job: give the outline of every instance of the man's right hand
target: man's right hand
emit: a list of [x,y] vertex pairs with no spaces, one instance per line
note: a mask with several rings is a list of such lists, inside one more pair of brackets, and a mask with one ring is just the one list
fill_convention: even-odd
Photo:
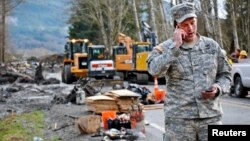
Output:
[[175,44],[175,47],[180,47],[182,45],[183,41],[184,38],[185,40],[186,33],[183,29],[179,28],[176,26],[175,30],[173,34],[173,40]]

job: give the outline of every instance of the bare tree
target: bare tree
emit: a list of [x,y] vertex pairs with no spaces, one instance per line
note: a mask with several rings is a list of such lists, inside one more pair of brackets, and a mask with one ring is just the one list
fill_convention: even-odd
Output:
[[250,39],[250,33],[249,35],[250,30],[250,26],[249,24],[250,20],[249,18],[250,12],[249,7],[250,9],[250,1],[248,0],[240,0],[238,4],[236,4],[240,6],[236,9],[238,9],[238,14],[236,14],[241,16],[238,16],[238,20],[237,25],[239,25],[238,30],[241,31],[237,33],[241,34],[243,35],[239,37],[240,41],[239,39],[239,44],[241,47],[241,49],[248,50],[249,53],[250,51],[250,41],[249,37]]
[[1,38],[0,41],[1,39],[0,43],[1,41],[0,54],[0,63],[3,62],[5,62],[4,58],[6,57],[4,57],[5,51],[5,34],[6,36],[5,29],[5,23],[6,13],[6,9],[5,0],[2,0],[1,3],[1,32],[0,30],[1,34]]
[[0,28],[1,26],[0,32],[1,36],[0,41],[0,63],[3,62],[5,62],[5,54],[6,38],[6,25],[5,20],[6,22],[6,17],[12,9],[13,9],[25,0],[1,0],[0,2],[0,6],[1,10],[0,8],[1,15]]
[[137,35],[140,41],[142,41],[141,31],[140,28],[138,15],[137,10],[136,4],[136,0],[132,0],[133,2],[133,10],[136,24],[137,31]]
[[107,0],[103,1],[97,0],[72,0],[73,5],[73,9],[77,9],[78,15],[82,15],[77,17],[89,22],[90,21],[97,24],[100,29],[104,44],[106,47],[106,52],[110,54],[112,54],[112,45],[114,45],[117,36],[119,32],[123,32],[126,28],[126,23],[122,23],[122,22],[126,15],[128,11],[128,5],[127,0],[118,0],[120,1],[112,0]]
[[213,36],[211,26],[209,22],[209,18],[207,17],[209,17],[208,6],[208,2],[211,2],[207,0],[202,0],[200,2],[201,4],[202,14],[203,19],[204,17],[203,21],[204,19],[205,29],[206,34],[208,37],[212,37]]
[[163,22],[162,21],[163,27],[163,33],[164,33],[166,38],[168,38],[169,33],[167,31],[167,24],[168,24],[166,20],[166,17],[164,9],[162,0],[159,0],[159,4],[161,15],[162,20]]
[[215,13],[215,20],[216,30],[214,30],[218,32],[215,32],[216,38],[216,39],[221,47],[223,48],[222,36],[221,27],[221,26],[218,14],[218,0],[213,0]]
[[152,27],[154,28],[152,28],[155,33],[158,39],[158,36],[159,38],[157,30],[156,21],[155,15],[154,8],[153,0],[149,0],[150,8],[150,15],[152,19],[151,21],[153,26]]
[[231,10],[230,11],[232,23],[233,37],[234,42],[234,46],[235,48],[239,48],[238,36],[237,31],[236,20],[235,9],[234,5],[235,6],[234,4],[236,3],[234,3],[235,1],[231,0],[230,5]]

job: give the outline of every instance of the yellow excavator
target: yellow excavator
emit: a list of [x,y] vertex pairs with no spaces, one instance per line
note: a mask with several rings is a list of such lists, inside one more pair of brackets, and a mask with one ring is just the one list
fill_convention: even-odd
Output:
[[113,56],[117,75],[122,79],[123,79],[127,80],[131,82],[142,83],[147,83],[149,79],[149,74],[147,70],[147,65],[146,61],[148,54],[152,49],[151,43],[147,42],[134,42],[130,37],[125,35],[125,34],[120,33],[118,38],[119,46],[115,46],[113,49]]
[[156,37],[154,32],[152,32],[151,28],[147,23],[143,22],[142,23],[142,29],[143,41],[137,42],[133,41],[130,37],[122,33],[119,33],[118,37],[118,41],[119,45],[114,47],[113,50],[113,57],[115,64],[116,72],[118,76],[122,79],[130,81],[130,82],[143,83],[145,84],[149,82],[149,80],[153,80],[153,78],[148,72],[147,67],[147,63],[146,61],[149,53],[156,44]]

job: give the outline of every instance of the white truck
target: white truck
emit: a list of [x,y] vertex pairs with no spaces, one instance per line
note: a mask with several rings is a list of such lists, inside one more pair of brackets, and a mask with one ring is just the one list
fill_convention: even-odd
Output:
[[232,89],[230,94],[233,95],[233,94],[237,97],[243,98],[247,96],[250,89],[250,59],[246,59],[242,60],[239,60],[239,63],[236,63],[232,64]]

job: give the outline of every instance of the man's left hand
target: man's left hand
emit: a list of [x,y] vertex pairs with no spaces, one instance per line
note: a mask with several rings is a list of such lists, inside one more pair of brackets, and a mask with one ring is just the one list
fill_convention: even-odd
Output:
[[217,87],[213,85],[214,86],[211,86],[208,90],[202,91],[202,97],[205,99],[213,99],[216,95],[218,91],[218,88]]

